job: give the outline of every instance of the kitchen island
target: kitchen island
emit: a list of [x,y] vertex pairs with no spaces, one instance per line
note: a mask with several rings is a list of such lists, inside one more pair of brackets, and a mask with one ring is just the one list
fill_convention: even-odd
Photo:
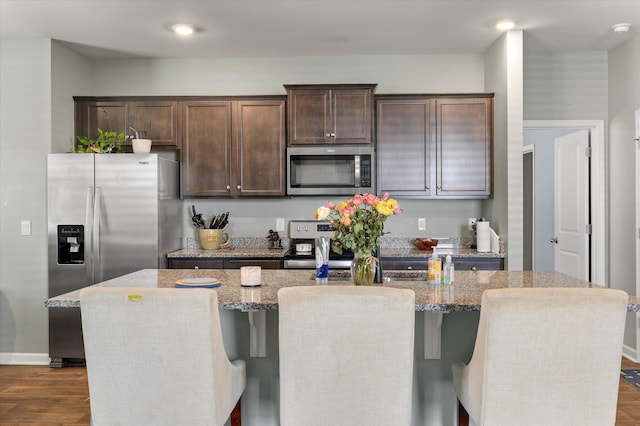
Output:
[[[426,271],[385,271],[385,282],[377,285],[414,290],[416,295],[416,311],[454,312],[459,311],[479,311],[482,293],[485,289],[505,288],[558,287],[580,288],[599,286],[558,273],[548,272],[516,271],[456,271],[455,284],[435,286],[427,283],[425,277]],[[177,280],[185,278],[214,277],[219,279],[223,285],[217,289],[220,308],[231,310],[254,310],[277,309],[277,291],[282,287],[305,285],[316,285],[314,271],[306,270],[261,270],[262,285],[254,288],[240,286],[240,270],[176,269],[145,269],[94,285],[101,287],[140,287],[173,288]],[[45,300],[45,306],[50,308],[71,307],[80,307],[79,290]],[[329,285],[352,285],[348,271],[331,271]],[[630,297],[628,311],[640,312],[640,301],[634,297]]]
[[[413,289],[416,294],[415,352],[414,359],[413,425],[457,425],[457,401],[452,381],[451,364],[457,360],[468,362],[472,354],[478,323],[482,292],[487,289],[510,287],[598,287],[587,282],[556,273],[501,271],[456,271],[455,284],[448,286],[430,286],[421,276],[426,271],[384,271],[388,281],[378,285]],[[101,287],[138,287],[171,288],[178,279],[197,277],[217,277],[223,284],[217,289],[225,349],[230,359],[244,359],[247,363],[247,386],[242,397],[243,424],[250,426],[277,426],[279,422],[279,372],[277,291],[282,287],[298,285],[315,285],[314,270],[262,270],[262,285],[254,289],[240,286],[240,270],[195,270],[191,269],[157,270],[146,269],[97,284]],[[46,300],[45,305],[50,308],[80,308],[79,294],[78,290]],[[329,285],[353,285],[345,271],[333,271]],[[640,300],[632,296],[627,307],[629,311],[640,312]]]

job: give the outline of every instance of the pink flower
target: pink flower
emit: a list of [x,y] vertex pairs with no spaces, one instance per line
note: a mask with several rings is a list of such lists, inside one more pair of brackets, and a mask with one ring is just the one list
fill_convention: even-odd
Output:
[[327,205],[330,209],[334,209],[336,207],[334,203],[330,200],[329,199],[326,203]]
[[386,191],[383,195],[382,199],[385,200],[387,200],[388,199],[390,194],[387,192]]

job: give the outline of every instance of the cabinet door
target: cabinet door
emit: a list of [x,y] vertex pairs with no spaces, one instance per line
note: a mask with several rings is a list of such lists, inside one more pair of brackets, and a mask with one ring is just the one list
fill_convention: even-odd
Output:
[[[156,146],[177,147],[177,102],[173,101],[141,101],[141,102],[129,102],[129,126],[134,128],[139,131],[147,131],[147,138],[152,140],[152,146]],[[129,128],[128,134],[133,134]]]
[[436,100],[437,128],[437,195],[457,198],[474,197],[488,197],[492,196],[493,187],[492,182],[492,165],[493,103],[491,98],[444,98]]
[[371,144],[372,122],[372,93],[370,89],[336,89],[331,91],[331,117],[333,121],[332,130],[332,142],[338,144]]
[[231,189],[231,101],[195,101],[193,102],[182,102],[180,107],[181,113],[182,137],[181,144],[182,148],[181,157],[181,196],[186,197],[207,196],[211,197],[222,196],[228,197]]
[[234,175],[234,181],[232,187],[232,193],[240,197],[266,196],[285,196],[285,176],[286,172],[285,159],[286,147],[285,104],[284,100],[243,100],[234,102],[234,113],[232,118],[234,129],[233,135]]
[[98,129],[128,134],[128,125],[127,121],[128,115],[128,106],[127,102],[113,101],[106,101],[102,102],[78,102],[75,104],[76,112],[75,122],[76,132],[76,136],[87,136],[94,140],[98,137]]
[[310,145],[330,143],[332,130],[330,116],[330,100],[331,92],[328,90],[316,89],[291,89],[288,94],[289,122],[289,131],[290,145]]
[[426,99],[388,99],[377,101],[377,141],[378,163],[378,185],[379,193],[389,192],[392,196],[427,196],[431,194],[431,142],[430,120],[433,101]]

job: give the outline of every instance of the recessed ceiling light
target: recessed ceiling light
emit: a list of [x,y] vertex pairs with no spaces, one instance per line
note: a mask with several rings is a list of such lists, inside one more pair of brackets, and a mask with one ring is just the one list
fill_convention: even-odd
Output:
[[632,25],[629,23],[618,23],[620,24],[613,25],[612,28],[614,32],[619,33],[624,33],[629,31],[630,30]]
[[503,20],[496,23],[495,28],[501,31],[504,31],[509,30],[515,27],[515,23],[513,21],[509,20]]
[[195,32],[195,28],[191,25],[183,24],[176,24],[171,27],[171,28],[173,32],[181,36],[187,36],[191,35]]

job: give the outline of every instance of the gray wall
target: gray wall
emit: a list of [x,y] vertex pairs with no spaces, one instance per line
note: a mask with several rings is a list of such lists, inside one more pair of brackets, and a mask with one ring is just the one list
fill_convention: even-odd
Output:
[[[609,121],[609,204],[608,208],[609,224],[609,282],[611,287],[621,289],[631,294],[638,294],[635,283],[636,271],[640,266],[636,264],[635,249],[635,238],[637,231],[635,227],[635,189],[640,183],[636,181],[634,186],[635,155],[633,140],[635,132],[635,110],[640,109],[640,35],[609,53],[608,117]],[[637,319],[638,315],[628,314],[627,327],[625,331],[625,345],[637,346],[636,337],[640,326]],[[636,357],[640,358],[640,353],[635,353]]]

